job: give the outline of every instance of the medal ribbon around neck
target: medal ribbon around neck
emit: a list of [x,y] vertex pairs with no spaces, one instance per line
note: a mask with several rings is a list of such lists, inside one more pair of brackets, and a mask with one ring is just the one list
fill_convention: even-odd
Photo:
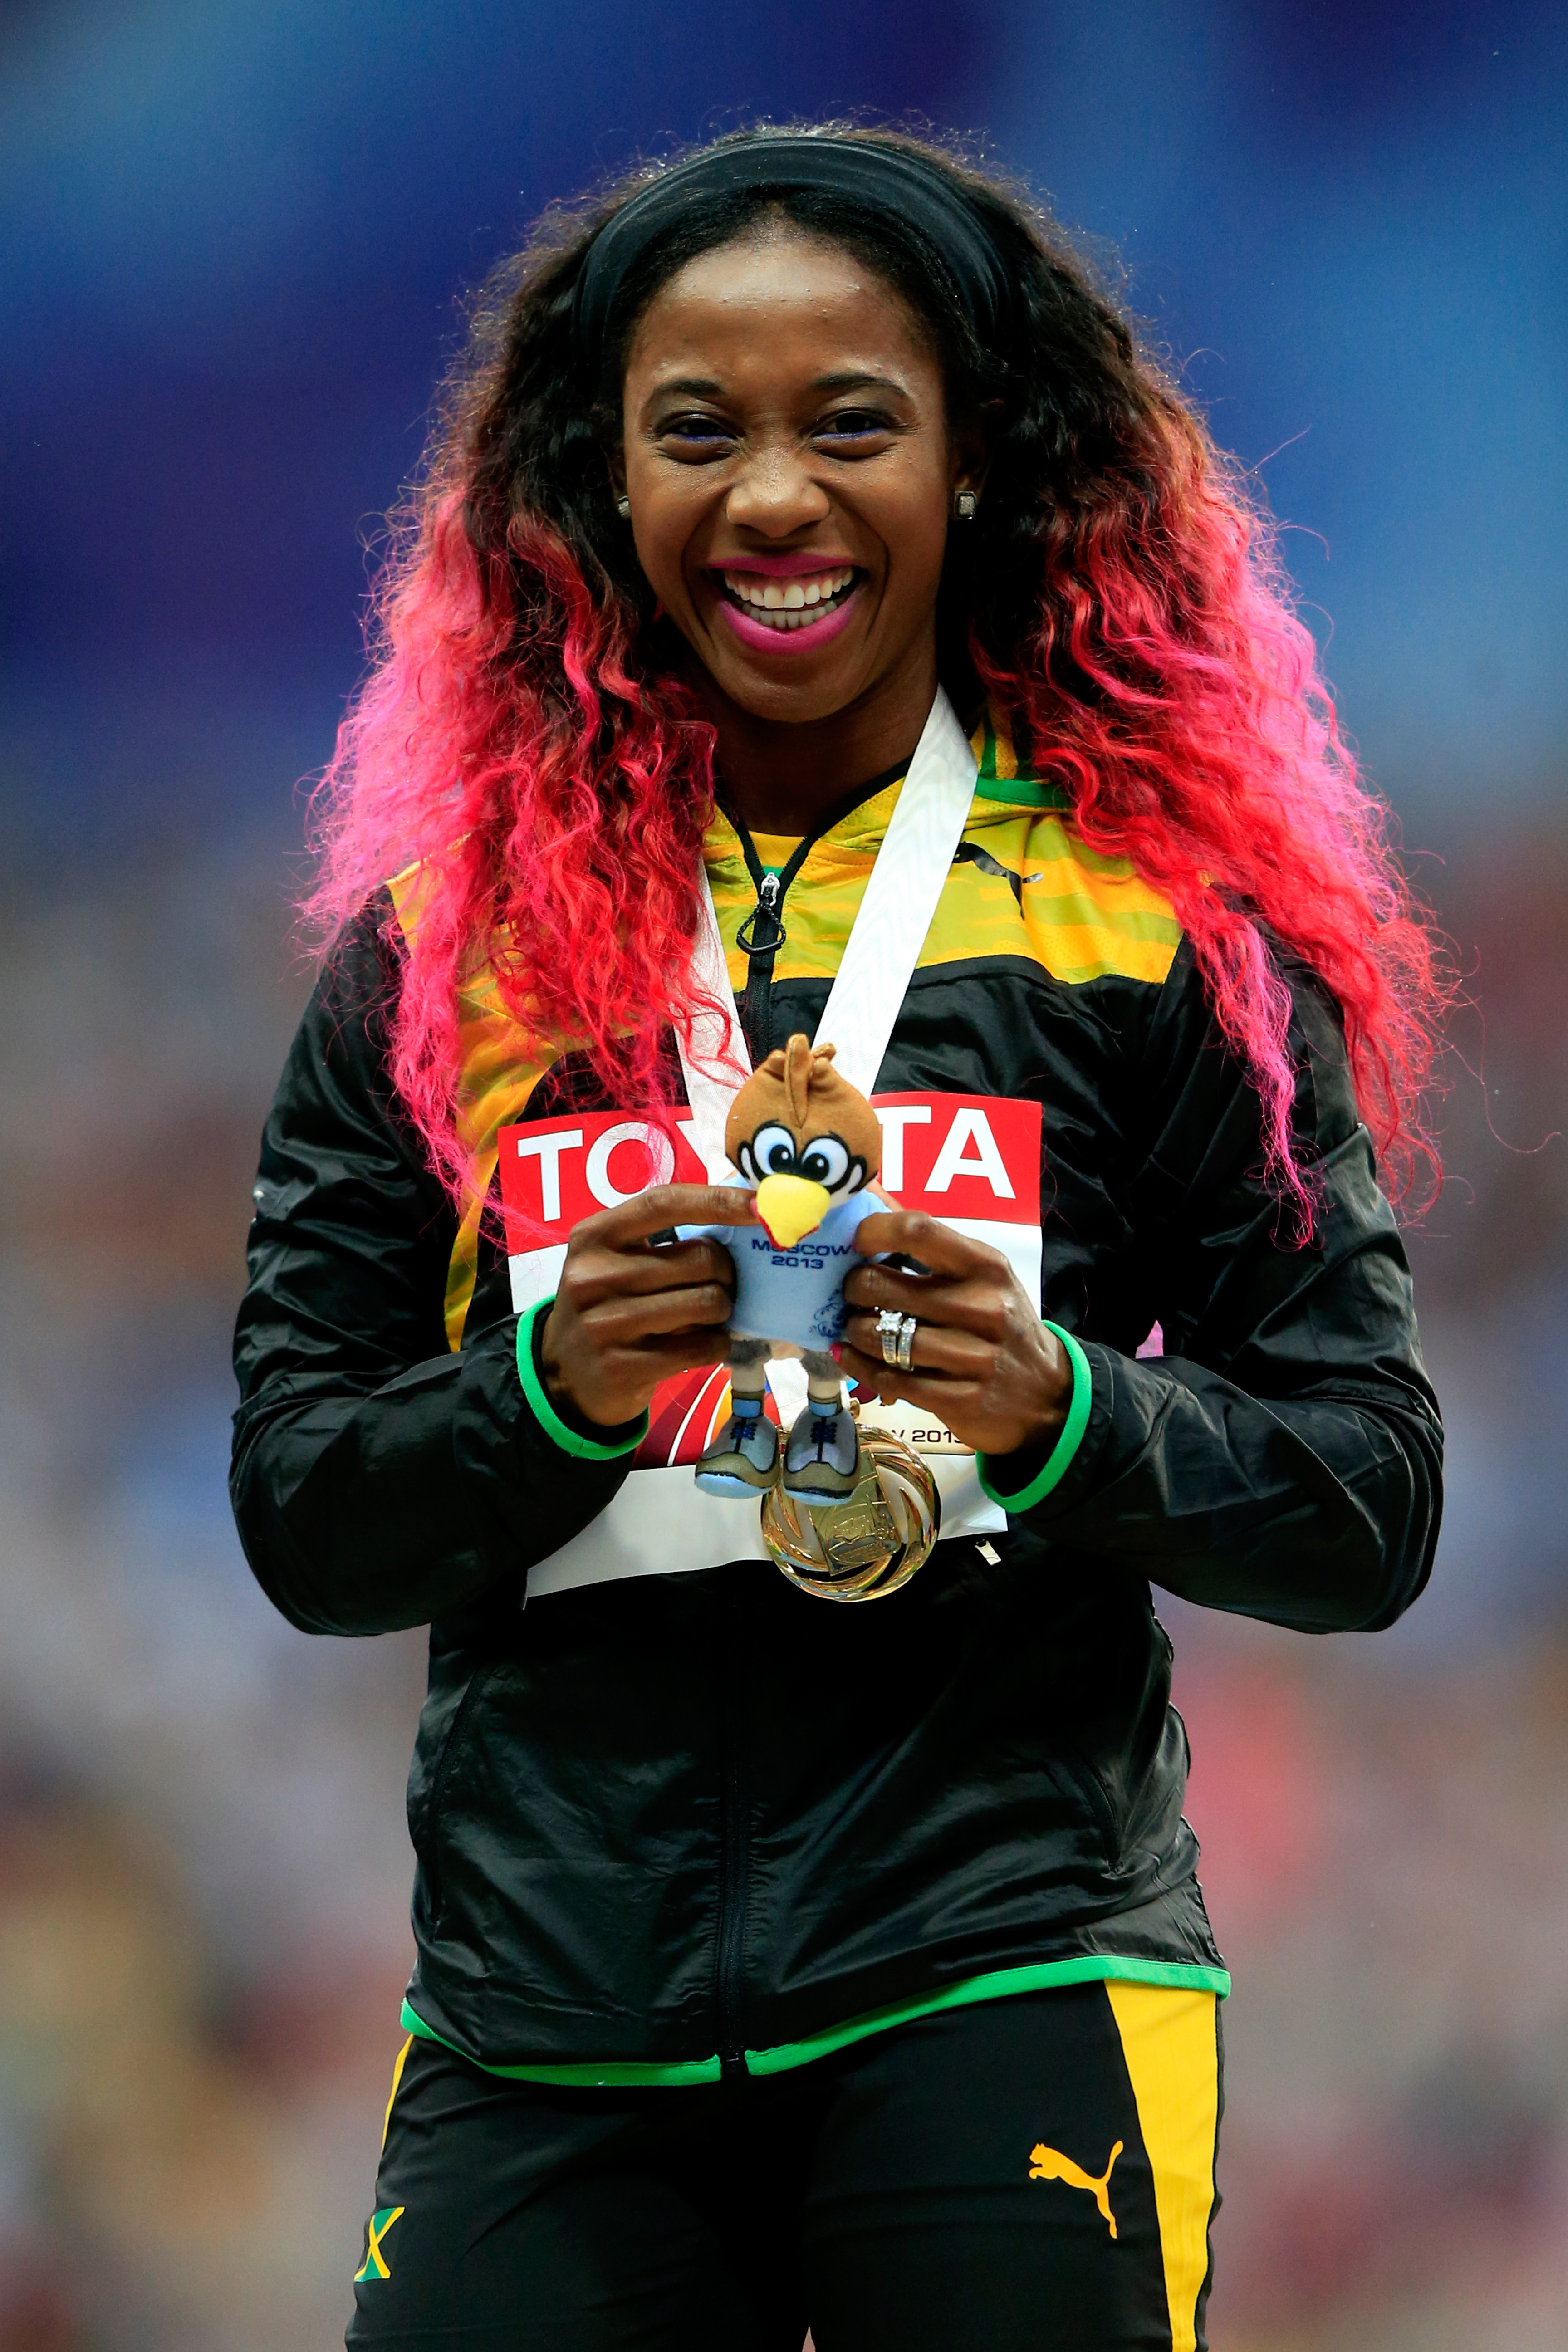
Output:
[[[816,1031],[816,1040],[835,1045],[837,1070],[869,1098],[973,801],[978,763],[944,690],[939,689],[903,783]],[[884,1432],[872,1440],[871,1476],[846,1506],[783,1507],[772,1491],[761,1507],[763,1541],[786,1576],[810,1591],[842,1601],[876,1598],[897,1590],[927,1557],[940,1529],[940,1495],[927,1465],[902,1440]],[[730,1103],[752,1070],[707,876],[690,969],[693,984],[719,1005],[694,1019],[691,1048],[679,1047],[695,1141],[712,1183],[733,1179],[722,1140]],[[805,1387],[797,1364],[768,1366],[780,1403],[797,1411],[805,1395],[787,1396],[790,1386]],[[889,1479],[900,1499],[896,1513],[889,1504]]]
[[[836,1046],[836,1069],[868,1097],[871,1093],[973,803],[978,762],[944,689],[939,688],[879,850],[814,1040]],[[680,1041],[680,1058],[698,1148],[711,1182],[724,1182],[734,1175],[723,1150],[723,1134],[730,1104],[751,1071],[750,1055],[740,1022],[710,886],[704,872],[700,920],[689,967],[694,988],[718,1003],[718,1014],[704,1009],[693,1020],[690,1049]]]

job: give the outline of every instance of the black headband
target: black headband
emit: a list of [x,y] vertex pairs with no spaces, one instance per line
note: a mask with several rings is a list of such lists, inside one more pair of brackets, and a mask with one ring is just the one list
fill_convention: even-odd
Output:
[[1008,269],[985,225],[960,188],[943,171],[919,154],[873,142],[816,134],[780,133],[720,146],[676,166],[632,196],[607,222],[588,250],[574,289],[573,329],[579,360],[595,375],[603,362],[606,331],[616,299],[629,271],[652,241],[677,222],[695,197],[756,190],[820,189],[893,215],[920,234],[939,267],[945,267],[979,341],[994,348],[1009,313],[1013,291]]

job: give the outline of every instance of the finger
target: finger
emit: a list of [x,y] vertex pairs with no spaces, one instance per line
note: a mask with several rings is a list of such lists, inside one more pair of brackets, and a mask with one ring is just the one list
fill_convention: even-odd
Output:
[[[922,1322],[917,1328],[910,1352],[911,1366],[917,1370],[937,1372],[978,1381],[989,1380],[995,1360],[995,1349],[989,1340],[967,1331]],[[846,1339],[867,1361],[880,1361],[880,1340],[872,1318],[865,1316],[850,1317],[846,1328]],[[883,1364],[884,1370],[899,1369]]]
[[714,1282],[732,1290],[735,1264],[716,1242],[693,1240],[656,1250],[607,1250],[594,1246],[578,1255],[563,1273],[562,1287],[580,1312],[606,1297],[650,1296],[664,1290]]
[[888,1266],[869,1265],[855,1268],[845,1283],[845,1297],[851,1307],[866,1310],[892,1309],[915,1316],[921,1325],[961,1327],[999,1344],[1010,1325],[1009,1293],[986,1276],[965,1278],[910,1276]]
[[641,1345],[614,1350],[598,1361],[589,1396],[577,1401],[589,1418],[611,1427],[645,1409],[660,1382],[689,1371],[723,1363],[729,1350],[726,1334],[693,1332],[651,1339]]
[[855,1247],[868,1258],[899,1253],[917,1259],[939,1274],[969,1275],[1012,1270],[1003,1253],[960,1233],[942,1221],[918,1212],[898,1211],[866,1218],[854,1234]]
[[847,1344],[843,1346],[839,1365],[847,1377],[853,1379],[863,1394],[873,1394],[884,1404],[904,1401],[933,1413],[952,1426],[953,1417],[974,1417],[984,1406],[984,1387],[972,1379],[947,1377],[938,1373],[899,1372]]
[[611,1297],[580,1313],[579,1320],[600,1350],[634,1344],[644,1337],[728,1324],[733,1303],[730,1290],[721,1284],[705,1284],[661,1292],[640,1297]]
[[658,1185],[583,1221],[574,1231],[592,1243],[623,1249],[670,1227],[685,1224],[740,1224],[757,1222],[753,1194],[741,1187],[679,1184]]
[[670,1185],[660,1189],[661,1197],[678,1205],[667,1221],[668,1226],[699,1223],[735,1226],[758,1223],[754,1192],[742,1184],[713,1186]]
[[607,1370],[613,1367],[621,1377],[641,1376],[645,1381],[650,1370],[661,1381],[690,1369],[724,1363],[730,1351],[727,1333],[694,1331],[651,1337],[638,1345],[616,1350],[605,1360]]

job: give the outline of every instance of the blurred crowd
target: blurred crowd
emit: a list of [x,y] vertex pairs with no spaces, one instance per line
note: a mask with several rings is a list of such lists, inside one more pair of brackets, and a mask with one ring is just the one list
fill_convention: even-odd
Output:
[[376,2142],[406,1956],[407,1854],[399,1796],[422,1675],[418,1641],[316,1645],[290,1632],[252,1586],[226,1517],[227,1328],[237,1294],[258,1122],[303,989],[288,967],[279,857],[231,847],[186,864],[153,857],[91,882],[62,872],[18,891],[5,910],[4,1305],[6,1323],[0,1472],[0,2352],[65,2352],[65,2347],[306,2347],[336,2340]]

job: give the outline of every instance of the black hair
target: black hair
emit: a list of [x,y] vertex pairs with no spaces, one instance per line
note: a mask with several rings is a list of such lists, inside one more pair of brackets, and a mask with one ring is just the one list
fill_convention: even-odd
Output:
[[[951,413],[984,412],[992,459],[977,520],[951,530],[938,608],[941,677],[966,717],[981,687],[1023,759],[1065,792],[1078,836],[1097,856],[1129,859],[1184,927],[1225,1041],[1244,1056],[1262,1102],[1266,1159],[1300,1205],[1310,1197],[1295,1150],[1281,950],[1318,975],[1340,1003],[1361,1108],[1398,1177],[1435,1157],[1417,1108],[1442,993],[1430,939],[1354,768],[1258,501],[1058,227],[1026,195],[933,145],[879,132],[952,179],[1011,275],[996,335],[975,336],[955,278],[929,268],[898,213],[800,192],[766,200],[809,234],[830,236],[879,272],[928,329],[944,366]],[[715,780],[716,730],[671,643],[615,505],[607,460],[620,433],[617,361],[585,383],[574,332],[574,287],[595,234],[651,175],[644,173],[579,211],[555,212],[489,289],[453,378],[426,478],[409,497],[374,604],[376,668],[345,724],[323,793],[326,877],[313,899],[321,919],[342,919],[378,879],[417,858],[441,907],[399,996],[396,1081],[458,1198],[469,1167],[458,1132],[458,969],[475,942],[507,941],[493,965],[505,1006],[522,1028],[593,1040],[593,1065],[611,1100],[658,1099],[668,1026],[690,1016],[687,963]],[[753,197],[683,210],[621,303],[620,338],[668,273],[757,220]],[[830,124],[804,127],[819,139],[873,135]]]
[[[616,211],[650,181],[641,171],[579,210],[547,214],[532,243],[496,272],[476,312],[470,341],[448,386],[447,432],[468,490],[466,520],[482,563],[504,557],[510,518],[523,509],[543,517],[563,536],[585,577],[626,609],[651,658],[652,597],[616,506],[605,458],[621,438],[619,391],[628,343],[648,302],[689,260],[780,218],[807,236],[840,245],[892,288],[928,334],[942,369],[951,415],[985,418],[990,457],[986,490],[974,522],[951,533],[937,614],[943,676],[962,701],[973,697],[966,646],[974,632],[1002,671],[1016,669],[1025,639],[1037,631],[1048,519],[1123,467],[1160,380],[1099,283],[1097,272],[1047,213],[1024,193],[910,134],[855,131],[852,134],[918,154],[946,173],[981,218],[1014,279],[1017,299],[1001,348],[982,343],[946,273],[932,270],[924,239],[897,211],[817,188],[752,189],[696,195],[637,258],[618,294],[597,382],[585,382],[571,332],[574,286],[591,244]],[[719,145],[759,136],[743,131]]]

